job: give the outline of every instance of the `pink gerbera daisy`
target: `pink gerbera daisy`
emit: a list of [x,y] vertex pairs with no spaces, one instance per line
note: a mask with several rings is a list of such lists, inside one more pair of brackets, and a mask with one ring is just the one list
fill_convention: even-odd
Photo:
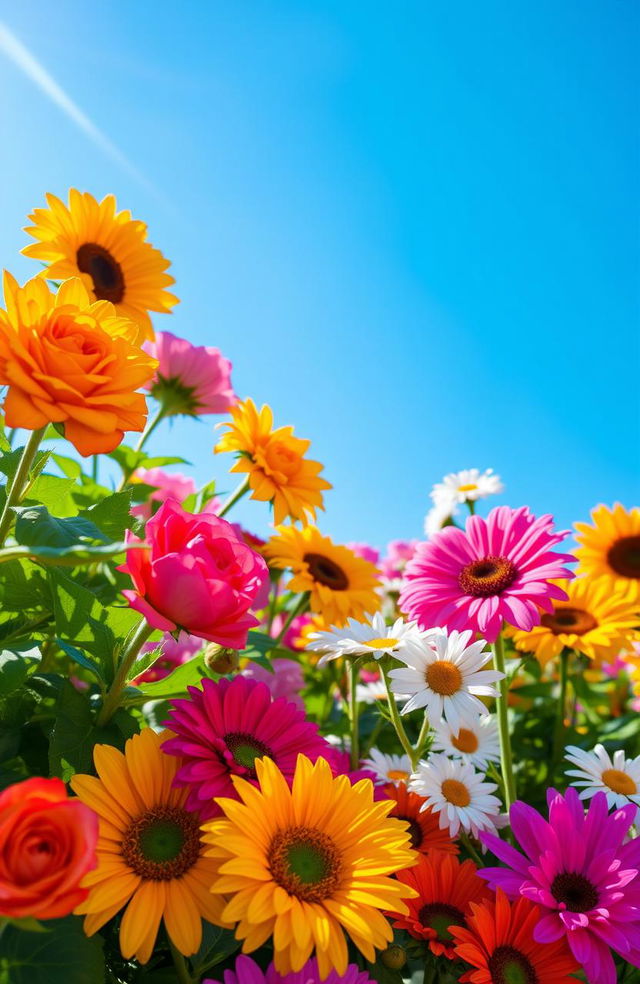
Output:
[[486,868],[478,872],[494,889],[500,886],[511,899],[523,896],[538,904],[542,916],[533,933],[537,942],[548,943],[565,936],[576,959],[583,965],[589,984],[616,984],[616,971],[610,948],[615,949],[630,964],[640,967],[640,838],[624,842],[637,808],[632,804],[608,814],[606,794],[595,794],[586,815],[576,791],[570,787],[564,797],[554,790],[548,790],[549,822],[545,821],[539,813],[523,802],[514,803],[510,812],[511,828],[522,849],[522,854],[493,834],[480,832],[480,840],[510,868]]
[[553,532],[551,515],[535,518],[526,506],[518,508],[498,507],[491,511],[486,519],[475,515],[468,518],[465,530],[451,526],[444,528],[429,541],[419,545],[405,572],[405,580],[399,601],[401,609],[423,629],[437,626],[460,630],[471,629],[479,632],[489,642],[495,641],[504,621],[527,632],[540,623],[540,609],[553,613],[552,599],[563,600],[568,596],[550,580],[574,576],[561,564],[575,560],[574,556],[554,553],[551,548],[568,536],[568,531]]
[[217,682],[204,678],[201,689],[188,687],[190,697],[173,701],[171,714],[166,724],[175,735],[163,743],[163,750],[184,759],[175,777],[175,785],[189,788],[187,808],[199,812],[204,820],[220,815],[222,810],[213,802],[214,797],[237,797],[231,777],[236,775],[256,784],[255,760],[264,756],[271,758],[288,780],[293,778],[298,754],[302,753],[313,761],[320,757],[333,761],[333,749],[319,734],[316,725],[306,720],[305,715],[283,697],[273,701],[269,689],[265,684],[237,675],[233,680],[222,679]]
[[[249,956],[241,955],[237,957],[234,969],[224,971],[224,984],[373,984],[369,975],[353,964],[348,965],[344,974],[339,974],[334,970],[322,981],[320,976],[316,958],[311,959],[298,971],[282,975],[277,972],[271,963],[265,972]],[[221,984],[207,978],[202,984]]]

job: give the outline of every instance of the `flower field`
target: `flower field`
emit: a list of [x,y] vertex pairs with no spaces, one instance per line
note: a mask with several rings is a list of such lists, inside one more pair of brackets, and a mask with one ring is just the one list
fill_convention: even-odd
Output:
[[[22,286],[6,271],[0,322],[0,384],[3,392],[0,473],[0,984],[414,984],[614,984],[640,983],[640,507],[598,503],[568,531],[520,503],[493,506],[504,485],[492,469],[453,472],[434,484],[420,537],[378,549],[365,543],[336,543],[321,531],[324,496],[332,487],[308,442],[266,407],[235,395],[229,354],[175,336],[160,324],[176,303],[168,259],[148,242],[146,224],[106,199],[72,190],[67,203],[52,195],[30,217],[24,254],[34,260],[33,277]],[[177,415],[213,421],[211,481],[199,489],[171,443],[170,419]],[[242,498],[254,500],[256,522],[273,524],[267,541],[235,522],[234,505]],[[166,454],[147,453],[150,434],[165,438]]]

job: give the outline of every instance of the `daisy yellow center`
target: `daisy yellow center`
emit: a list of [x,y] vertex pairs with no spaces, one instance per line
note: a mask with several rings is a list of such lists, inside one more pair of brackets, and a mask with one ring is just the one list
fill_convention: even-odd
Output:
[[298,826],[279,831],[272,840],[267,853],[268,864],[273,878],[287,893],[307,902],[321,902],[334,894],[340,882],[341,862],[339,853],[332,839],[322,831],[302,826]]
[[349,586],[349,581],[346,575],[340,566],[331,559],[323,555],[312,552],[304,554],[303,560],[307,563],[309,572],[314,581],[324,585],[335,591],[340,591],[347,590]]
[[271,751],[267,745],[261,742],[252,735],[247,733],[237,732],[239,733],[229,733],[224,736],[224,742],[231,753],[236,763],[254,774],[255,760],[266,756],[273,757]]
[[569,606],[559,608],[552,614],[542,614],[540,623],[547,628],[555,635],[569,634],[584,635],[597,627],[597,621],[589,612]]
[[491,955],[488,962],[488,966],[491,976],[491,981],[495,984],[538,984],[539,979],[534,967],[523,953],[508,944],[496,948]]
[[461,571],[458,577],[458,583],[461,590],[466,594],[476,597],[488,597],[497,595],[511,586],[518,576],[517,569],[510,559],[506,557],[490,555],[466,565]]
[[157,881],[165,881],[180,877],[194,865],[200,854],[200,834],[198,820],[196,816],[179,807],[159,806],[148,810],[131,824],[123,836],[122,845],[122,858],[134,873],[145,879]]
[[443,903],[429,903],[420,909],[418,918],[423,927],[432,929],[435,933],[437,941],[447,942],[453,939],[452,934],[448,931],[451,925],[464,926],[464,914],[453,906]]
[[603,771],[601,778],[603,783],[609,787],[613,792],[629,796],[634,795],[638,792],[638,787],[635,781],[627,774],[621,770],[613,769],[608,769]]
[[616,573],[624,577],[640,579],[640,534],[618,538],[609,549],[607,559],[610,566]]
[[561,907],[572,912],[585,913],[598,906],[599,894],[596,888],[588,878],[579,872],[564,872],[556,875],[551,885],[551,893]]
[[452,745],[459,751],[463,753],[470,754],[475,753],[480,745],[477,737],[474,732],[461,727],[457,736],[451,738]]
[[443,696],[451,696],[459,691],[463,681],[462,674],[456,665],[450,661],[442,660],[437,660],[428,665],[425,674],[425,679],[429,688],[436,693]]
[[474,483],[470,483],[466,484],[458,485],[458,491],[463,492],[477,490],[478,486]]
[[454,779],[446,779],[442,782],[441,789],[442,794],[447,801],[453,805],[459,807],[467,807],[471,802],[471,796],[466,786],[458,780]]
[[399,641],[398,639],[385,637],[384,638],[380,637],[369,640],[366,643],[367,647],[379,650],[387,648],[392,648],[398,645]]
[[100,300],[107,300],[116,304],[123,300],[125,292],[125,282],[121,266],[107,249],[95,243],[85,243],[78,248],[76,255],[76,260],[79,270],[90,275],[93,282],[93,288],[96,298]]
[[409,774],[406,770],[396,769],[392,769],[387,772],[387,777],[393,781],[405,781],[409,778]]

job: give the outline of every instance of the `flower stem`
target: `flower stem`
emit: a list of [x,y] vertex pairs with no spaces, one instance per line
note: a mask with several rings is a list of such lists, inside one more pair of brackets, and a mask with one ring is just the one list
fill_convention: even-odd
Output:
[[358,715],[359,709],[359,705],[357,697],[357,686],[359,675],[358,659],[353,659],[349,661],[349,709],[350,731],[350,761],[351,769],[355,771],[359,768],[359,719]]
[[304,591],[300,596],[297,602],[289,612],[280,631],[274,641],[273,649],[277,648],[281,643],[287,631],[294,620],[298,615],[302,614],[307,610],[309,601],[309,593]]
[[413,754],[411,756],[412,770],[415,772],[423,752],[427,739],[430,725],[428,716],[425,712],[424,718],[418,738]]
[[169,938],[169,943],[176,974],[178,984],[192,984],[192,978],[189,972],[185,958],[177,949],[171,940]]
[[123,652],[112,684],[107,693],[104,702],[97,719],[97,726],[104,726],[111,718],[119,706],[122,693],[126,684],[128,674],[142,646],[154,630],[146,621],[142,620],[137,626]]
[[137,452],[141,451],[149,438],[166,415],[166,411],[164,406],[160,405],[155,415],[151,420],[147,419],[147,425],[140,438],[135,448],[136,453]]
[[484,867],[485,863],[472,844],[469,837],[465,832],[461,830],[459,836],[460,840],[468,852],[475,863],[479,867]]
[[23,452],[14,477],[7,491],[6,500],[0,518],[0,547],[4,544],[14,517],[12,507],[18,505],[21,500],[28,482],[29,471],[33,463],[37,451],[45,432],[46,428],[41,428],[32,432]]
[[388,674],[388,666],[384,657],[381,661],[381,668],[385,685],[390,716],[394,727],[403,749],[409,758],[413,763],[414,750],[407,736],[399,714],[395,697],[392,691]]
[[570,654],[570,650],[563,646],[560,656],[560,689],[557,708],[553,747],[552,767],[554,768],[560,760],[562,756],[562,750],[565,734],[565,722],[567,698],[568,678],[568,673]]
[[223,504],[217,513],[218,517],[224,517],[226,514],[239,499],[242,498],[249,489],[249,477],[247,474],[244,478]]
[[499,696],[497,700],[497,710],[499,729],[501,761],[501,768],[504,781],[505,805],[508,812],[516,797],[516,791],[509,730],[508,709],[508,693],[509,685],[506,676],[504,651],[502,635],[499,634],[493,646],[495,665],[496,669],[504,675],[499,682]]

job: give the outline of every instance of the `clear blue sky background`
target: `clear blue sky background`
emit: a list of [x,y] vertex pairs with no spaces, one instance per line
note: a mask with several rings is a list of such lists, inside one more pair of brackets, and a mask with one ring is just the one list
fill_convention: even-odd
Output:
[[[640,5],[626,0],[486,0],[375,3],[316,0],[185,2],[112,0],[107,4],[23,2],[0,7],[0,18],[141,174],[142,183],[106,155],[0,53],[1,168],[0,193],[0,262],[24,279],[35,266],[19,256],[26,214],[50,190],[63,195],[72,184],[100,196],[109,191],[149,224],[151,240],[171,258],[181,303],[172,317],[157,317],[156,326],[220,348],[233,360],[236,391],[272,404],[277,419],[309,437],[334,486],[320,527],[337,538],[383,543],[391,537],[420,536],[430,485],[450,469],[495,467],[508,487],[502,501],[554,513],[563,526],[585,516],[597,501],[638,502],[639,146]],[[223,461],[210,458],[213,417],[203,423],[181,422],[151,443],[154,450],[178,450],[191,459],[199,482],[223,472]],[[236,514],[256,530],[265,529],[265,508],[248,502]]]

